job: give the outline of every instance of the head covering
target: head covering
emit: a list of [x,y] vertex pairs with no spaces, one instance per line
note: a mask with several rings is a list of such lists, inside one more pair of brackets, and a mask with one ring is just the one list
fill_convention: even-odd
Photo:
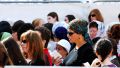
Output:
[[55,34],[54,34],[56,38],[60,39],[64,39],[68,40],[67,33],[67,29],[63,27],[59,27],[55,30]]
[[78,19],[74,19],[76,20],[71,21],[69,25],[69,29],[73,30],[74,32],[78,34],[82,34],[82,35],[86,41],[90,43],[92,46],[92,42],[90,38],[88,32],[87,34],[88,30],[88,27],[87,29],[88,22],[86,20],[80,19],[82,20]]
[[70,43],[66,40],[65,39],[61,39],[58,43],[57,41],[57,44],[65,48],[69,54],[69,52],[71,47]]

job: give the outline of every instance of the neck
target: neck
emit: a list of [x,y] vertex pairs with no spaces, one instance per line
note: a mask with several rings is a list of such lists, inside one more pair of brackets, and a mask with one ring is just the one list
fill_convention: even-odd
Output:
[[78,48],[78,49],[86,43],[85,39],[84,41],[83,41],[76,43],[76,48]]
[[108,65],[112,64],[109,57],[108,57],[101,63],[104,65]]

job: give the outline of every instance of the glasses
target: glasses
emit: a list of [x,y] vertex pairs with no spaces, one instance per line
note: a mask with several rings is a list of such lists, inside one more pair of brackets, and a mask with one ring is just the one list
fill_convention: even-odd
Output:
[[89,16],[95,17],[97,15],[93,14]]
[[22,44],[26,44],[26,40],[22,40]]
[[74,34],[74,32],[68,32],[66,33],[70,36]]

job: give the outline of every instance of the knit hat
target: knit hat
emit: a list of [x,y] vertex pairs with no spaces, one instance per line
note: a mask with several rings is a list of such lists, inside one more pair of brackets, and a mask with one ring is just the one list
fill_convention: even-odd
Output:
[[67,33],[67,29],[63,27],[59,27],[55,30],[55,34],[54,34],[56,38],[60,39],[64,39],[68,40]]
[[69,54],[69,52],[71,47],[70,43],[66,40],[65,39],[61,39],[58,43],[57,41],[57,44],[65,48]]

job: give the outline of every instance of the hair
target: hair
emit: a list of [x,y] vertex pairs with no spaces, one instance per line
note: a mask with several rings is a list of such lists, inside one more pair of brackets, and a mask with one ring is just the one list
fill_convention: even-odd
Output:
[[18,38],[19,41],[20,39],[21,34],[29,30],[34,30],[34,29],[33,25],[29,23],[26,23],[20,27],[17,32]]
[[51,39],[54,40],[53,34],[52,31],[53,24],[51,23],[48,23],[44,24],[44,27],[48,28],[50,32],[51,36]]
[[32,21],[32,26],[33,24],[34,28],[38,26],[43,24],[42,19],[38,18]]
[[75,16],[73,15],[66,15],[67,19],[68,17],[69,22],[75,19]]
[[11,62],[9,57],[8,54],[7,50],[6,49],[2,43],[0,41],[0,68],[1,66],[4,67],[5,65],[9,65],[13,63]]
[[110,40],[103,38],[105,39],[100,39],[95,45],[95,50],[97,54],[101,56],[101,62],[102,62],[106,59],[113,49],[113,47],[111,41],[108,41]]
[[26,41],[30,44],[26,47],[28,47],[28,53],[32,58],[32,62],[35,62],[37,59],[42,58],[44,61],[43,57],[44,53],[43,55],[43,48],[42,39],[40,33],[38,31],[34,31],[30,30],[24,33],[26,33],[25,39],[26,37]]
[[91,11],[88,17],[89,22],[91,22],[91,15],[94,14],[97,20],[101,22],[104,22],[104,20],[100,11],[98,10],[100,9],[95,9],[91,10]]
[[25,22],[21,20],[16,21],[13,25],[12,28],[12,30],[13,32],[17,32],[18,30]]
[[47,48],[51,35],[50,31],[48,31],[50,30],[45,27],[39,27],[34,30],[36,30],[40,32],[41,34],[41,36],[42,40],[46,40],[46,42],[44,46],[44,48]]
[[120,18],[120,12],[118,15],[118,18]]
[[59,21],[58,14],[55,12],[51,12],[46,16],[50,16],[54,18],[56,17],[56,21]]
[[89,28],[94,27],[95,29],[96,27],[98,31],[98,24],[96,22],[92,22],[89,24]]
[[5,46],[6,47],[11,60],[12,60],[13,64],[16,65],[26,65],[28,63],[24,60],[26,59],[24,58],[22,53],[21,52],[20,48],[16,41],[12,38],[11,37],[9,38],[3,42]]
[[10,25],[9,22],[5,21],[1,21],[0,24],[0,33],[3,32],[7,32],[11,34],[12,34],[12,30]]
[[115,24],[109,29],[107,34],[109,38],[115,39],[117,42],[118,43],[120,39],[120,24]]

